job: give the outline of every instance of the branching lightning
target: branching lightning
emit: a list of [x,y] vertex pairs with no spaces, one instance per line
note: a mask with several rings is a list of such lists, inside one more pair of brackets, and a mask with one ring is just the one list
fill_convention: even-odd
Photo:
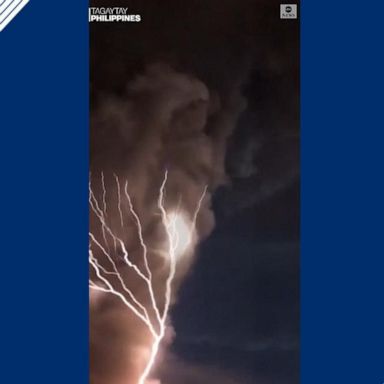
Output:
[[[148,248],[144,240],[142,223],[139,216],[135,210],[128,188],[128,184],[126,180],[122,191],[120,180],[117,175],[114,175],[117,189],[117,208],[119,213],[121,226],[124,228],[123,198],[125,198],[129,208],[129,213],[134,219],[142,251],[144,266],[144,272],[130,258],[124,242],[111,228],[106,221],[107,210],[106,197],[107,193],[103,173],[101,174],[102,190],[101,204],[98,200],[89,182],[89,203],[91,212],[95,215],[102,232],[103,242],[98,240],[92,232],[89,233],[89,264],[94,273],[95,280],[90,279],[89,284],[90,289],[111,294],[120,299],[123,304],[146,326],[152,337],[152,343],[149,357],[137,384],[145,384],[148,377],[153,367],[162,341],[166,331],[166,324],[172,297],[172,284],[175,278],[178,259],[192,243],[196,225],[197,218],[207,191],[207,186],[203,190],[189,226],[179,209],[171,212],[167,211],[165,202],[168,171],[166,171],[158,194],[157,206],[161,216],[161,222],[166,234],[166,247],[165,252],[169,266],[164,285],[163,307],[159,304],[154,291],[153,276],[148,258]],[[107,237],[112,238],[114,245],[114,250],[120,249],[122,253],[125,264],[146,287],[150,300],[150,308],[146,307],[128,286],[122,275],[108,246]],[[109,265],[109,269],[99,263],[95,255],[94,248],[104,256]],[[115,287],[113,283],[117,279],[120,288]],[[151,311],[156,316],[150,316]]]

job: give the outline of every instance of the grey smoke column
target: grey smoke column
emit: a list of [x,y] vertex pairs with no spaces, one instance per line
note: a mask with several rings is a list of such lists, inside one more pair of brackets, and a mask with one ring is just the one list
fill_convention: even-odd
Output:
[[[165,64],[157,64],[147,68],[146,72],[127,85],[126,93],[121,96],[105,96],[93,114],[91,121],[90,163],[92,188],[100,199],[103,195],[101,173],[104,178],[108,225],[123,239],[131,257],[138,265],[142,266],[141,249],[134,221],[127,215],[122,226],[117,205],[118,192],[114,174],[121,180],[128,180],[129,190],[135,209],[141,220],[145,242],[149,247],[149,261],[154,277],[155,290],[160,301],[164,290],[165,262],[161,252],[165,245],[166,239],[157,207],[159,189],[166,169],[169,173],[166,189],[166,206],[168,210],[179,208],[187,216],[191,218],[204,188],[208,184],[208,192],[197,221],[197,231],[199,240],[209,234],[214,225],[214,219],[210,206],[210,198],[215,188],[226,181],[224,163],[227,139],[231,134],[240,113],[246,106],[237,86],[230,90],[224,97],[207,88],[201,81],[187,74],[178,73]],[[90,312],[91,384],[136,384],[144,364],[151,337],[145,326],[116,299],[110,296],[92,294]],[[123,277],[143,303],[149,303],[149,297],[136,277],[121,263]],[[191,265],[193,251],[178,263],[175,288],[179,285]],[[95,218],[91,213],[90,220],[91,231],[102,237]],[[121,209],[127,213],[130,209],[124,201]],[[169,327],[168,343],[172,337],[172,326]],[[97,257],[103,264],[103,256],[100,252]],[[116,251],[116,260],[120,256]]]

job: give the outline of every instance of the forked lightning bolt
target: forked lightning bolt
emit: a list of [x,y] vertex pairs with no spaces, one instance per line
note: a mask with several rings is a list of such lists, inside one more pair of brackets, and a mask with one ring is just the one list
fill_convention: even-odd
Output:
[[[111,294],[115,296],[145,325],[152,336],[152,344],[147,362],[137,384],[145,384],[148,377],[153,367],[162,341],[166,331],[166,323],[169,312],[172,296],[172,284],[176,273],[178,253],[183,253],[192,243],[197,218],[207,191],[207,187],[204,188],[192,218],[190,225],[186,226],[179,208],[174,212],[167,212],[165,202],[166,186],[168,178],[168,171],[166,171],[158,194],[157,206],[161,216],[161,222],[166,234],[166,248],[165,253],[170,266],[164,283],[164,308],[160,306],[156,298],[153,285],[153,276],[148,259],[148,248],[144,240],[142,223],[139,216],[135,210],[128,188],[128,184],[126,180],[123,190],[118,176],[114,174],[117,190],[117,207],[122,228],[124,228],[124,216],[122,198],[126,199],[129,209],[129,214],[133,217],[142,250],[143,259],[145,270],[143,271],[131,260],[124,241],[116,235],[106,221],[107,211],[106,197],[107,193],[103,172],[101,176],[102,197],[101,204],[92,190],[91,181],[89,185],[89,203],[91,212],[95,215],[102,232],[103,242],[99,241],[93,233],[89,232],[89,264],[98,281],[90,280],[89,285],[90,289]],[[112,239],[115,251],[119,248],[123,255],[123,259],[127,267],[131,269],[141,281],[147,290],[150,298],[150,308],[146,307],[138,298],[130,288],[120,272],[108,245],[107,237]],[[97,248],[110,264],[109,269],[99,263],[94,253],[93,248]],[[115,288],[111,281],[111,276],[117,278],[119,289]],[[187,233],[181,233],[180,222],[182,220],[184,231]],[[156,318],[151,317],[149,310],[154,312]],[[182,239],[185,244],[180,244]]]

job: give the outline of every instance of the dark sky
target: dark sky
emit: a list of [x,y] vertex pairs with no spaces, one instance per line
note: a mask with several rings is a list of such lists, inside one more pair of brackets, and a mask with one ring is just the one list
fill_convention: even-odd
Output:
[[254,383],[283,384],[298,383],[299,345],[299,96],[299,22],[292,20],[279,20],[279,1],[231,0],[157,1],[153,0],[129,1],[91,0],[91,6],[128,6],[131,13],[141,13],[143,20],[141,24],[91,24],[91,108],[95,108],[105,93],[122,94],[127,82],[136,76],[148,64],[160,61],[197,77],[220,94],[225,94],[235,83],[239,84],[248,103],[228,144],[226,165],[229,183],[218,190],[214,197],[214,209],[217,223],[214,232],[200,246],[194,267],[184,282],[172,314],[176,336],[162,374],[165,380],[178,380],[178,384]]
[[260,204],[237,213],[229,218],[219,220],[216,229],[209,239],[202,244],[195,267],[183,286],[180,299],[173,313],[177,335],[174,345],[175,353],[198,364],[221,367],[245,376],[253,383],[257,379],[267,383],[298,383],[299,313],[299,256],[298,233],[298,184],[296,183]]

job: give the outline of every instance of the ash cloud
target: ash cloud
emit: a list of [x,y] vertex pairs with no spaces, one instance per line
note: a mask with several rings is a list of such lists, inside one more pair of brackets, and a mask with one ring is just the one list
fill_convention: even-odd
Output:
[[[161,373],[163,384],[171,384],[175,383],[188,384],[251,384],[255,382],[252,379],[246,375],[241,375],[231,372],[230,370],[219,367],[189,362],[182,360],[173,355],[168,354],[165,360]],[[257,383],[264,384],[268,383],[261,377],[257,379]]]
[[[298,23],[281,23],[278,16],[280,2],[273,0],[202,0],[157,2],[149,0],[91,0],[91,6],[126,6],[134,13],[140,13],[144,20],[138,24],[91,24],[91,166],[93,186],[100,197],[100,172],[104,171],[108,192],[109,222],[125,240],[135,260],[140,260],[140,251],[134,225],[128,219],[125,230],[121,232],[116,204],[116,190],[113,173],[128,179],[135,206],[144,223],[146,240],[152,244],[162,244],[163,236],[157,218],[147,214],[156,209],[156,195],[166,167],[170,172],[167,199],[170,208],[175,206],[183,193],[183,209],[189,214],[193,208],[204,184],[209,184],[209,192],[197,224],[200,238],[207,236],[215,224],[210,204],[214,191],[218,189],[213,206],[219,219],[232,217],[238,212],[267,199],[296,182],[298,177],[298,61]],[[91,384],[133,384],[147,349],[149,337],[145,330],[118,301],[108,296],[91,297]],[[169,378],[177,383],[215,384],[213,374],[193,374],[195,368],[182,363],[176,375]],[[188,257],[180,266],[176,285],[180,284],[194,259]],[[151,262],[160,281],[163,273],[158,255],[151,255]],[[171,342],[174,336],[171,328],[167,340]],[[128,272],[127,276],[133,284],[138,284]],[[230,381],[216,370],[217,377]]]
[[[166,207],[169,212],[177,207],[191,219],[205,186],[209,187],[196,223],[197,238],[201,239],[208,235],[214,226],[214,218],[211,208],[211,195],[216,188],[226,182],[225,167],[225,153],[228,139],[246,105],[237,85],[225,95],[220,95],[194,76],[176,71],[166,64],[153,64],[127,85],[125,94],[121,96],[105,96],[91,118],[91,182],[93,191],[100,201],[103,197],[102,174],[106,191],[107,223],[125,243],[131,259],[142,268],[143,262],[140,244],[135,224],[129,216],[121,225],[118,207],[118,186],[115,181],[115,174],[122,180],[127,180],[134,207],[141,221],[145,241],[149,249],[149,262],[154,278],[155,294],[161,308],[167,268],[163,255],[158,250],[165,249],[165,235],[157,207],[158,192],[167,169],[168,179],[166,186]],[[132,313],[114,298],[107,295],[91,296],[90,332],[91,354],[91,384],[135,384],[145,365],[151,343],[151,337],[148,331]],[[130,269],[122,267],[122,274],[140,301],[150,306],[147,291]],[[180,284],[192,262],[192,257],[184,257],[177,265],[175,288]],[[103,235],[96,219],[91,213],[90,222],[91,231],[101,239]],[[95,255],[101,264],[106,261],[100,251]],[[123,200],[121,207],[123,212],[129,212],[127,202]],[[172,338],[172,330],[166,338],[170,342]]]

